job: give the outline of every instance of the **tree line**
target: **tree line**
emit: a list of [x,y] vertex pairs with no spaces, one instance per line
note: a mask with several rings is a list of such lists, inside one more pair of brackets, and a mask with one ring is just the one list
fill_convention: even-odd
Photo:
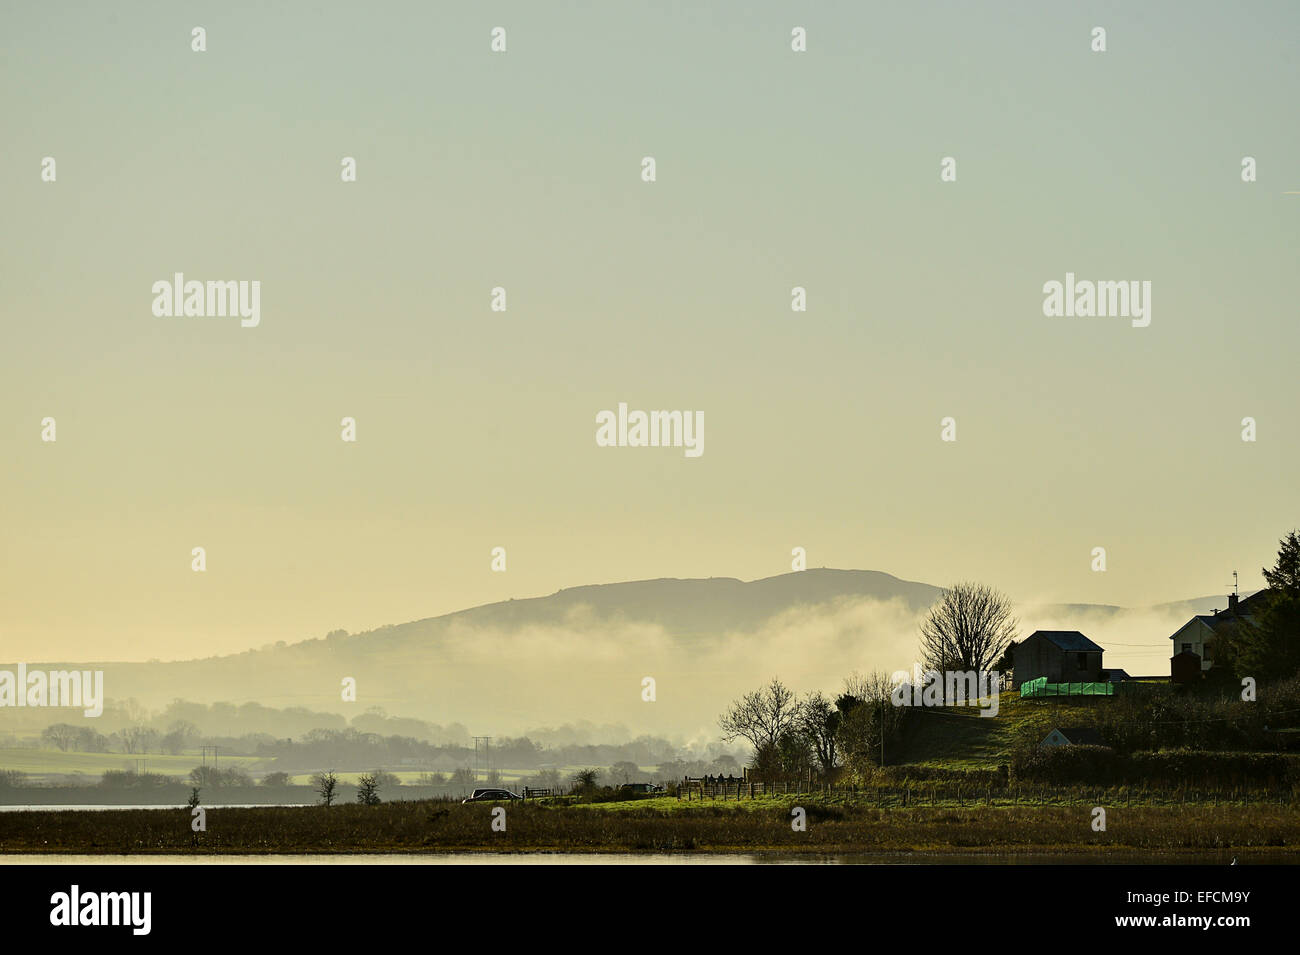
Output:
[[[1250,599],[1260,608],[1249,621],[1227,622],[1216,634],[1214,665],[1204,686],[1152,688],[1159,691],[1137,697],[1115,697],[1096,715],[1100,731],[1123,753],[1164,745],[1270,748],[1278,745],[1277,727],[1300,724],[1300,534],[1294,530],[1282,538],[1274,566],[1262,568],[1267,589]],[[846,677],[842,690],[832,700],[818,690],[800,698],[778,678],[732,702],[718,720],[723,741],[745,740],[751,747],[750,775],[760,780],[832,779],[844,773],[863,779],[888,763],[891,750],[899,745],[914,714],[913,707],[892,705],[897,682],[882,672]],[[918,655],[924,671],[1001,672],[1012,667],[1019,627],[1010,598],[987,585],[964,581],[946,589],[920,622]],[[1246,676],[1268,690],[1258,704],[1233,702]]]

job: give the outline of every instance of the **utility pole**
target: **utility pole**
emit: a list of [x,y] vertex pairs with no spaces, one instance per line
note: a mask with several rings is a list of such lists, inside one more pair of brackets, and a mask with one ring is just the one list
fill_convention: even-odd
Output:
[[881,702],[880,733],[881,737],[881,760],[880,764],[882,768],[885,766],[885,713],[884,706],[885,702],[882,697]]
[[493,737],[487,736],[473,736],[475,744],[475,782],[479,782],[480,753],[483,767],[487,773],[491,771],[490,742]]

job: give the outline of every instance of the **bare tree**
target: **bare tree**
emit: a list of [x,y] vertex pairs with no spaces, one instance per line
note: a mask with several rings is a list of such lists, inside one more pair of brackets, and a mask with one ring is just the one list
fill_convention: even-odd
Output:
[[841,697],[837,699],[837,707],[844,713],[856,703],[865,702],[875,703],[889,702],[895,685],[889,675],[882,671],[877,671],[864,675],[856,671],[844,679],[844,688]]
[[797,732],[807,743],[819,766],[822,773],[829,773],[835,769],[838,759],[836,735],[843,714],[819,691],[810,695],[800,707],[795,721]]
[[151,748],[155,748],[160,738],[160,734],[155,730],[142,724],[122,729],[119,734],[122,742],[124,752],[128,754],[147,754]]
[[334,800],[337,787],[337,777],[333,771],[314,774],[311,778],[311,784],[322,800],[324,806],[330,807]]
[[740,737],[751,743],[757,752],[776,746],[784,734],[793,728],[800,709],[793,692],[782,684],[778,678],[773,678],[766,687],[747,694],[732,704],[719,720],[723,740],[729,743]]
[[359,777],[357,792],[357,800],[361,805],[370,806],[378,805],[381,801],[378,792],[379,786],[375,774],[364,774]]
[[640,776],[639,766],[634,762],[625,760],[615,762],[609,769],[605,771],[605,775],[611,780],[611,785],[616,786],[627,783],[632,782],[634,778]]
[[64,723],[57,723],[46,727],[41,735],[43,741],[54,744],[61,751],[66,751],[70,748],[75,750],[81,734],[80,728],[72,724]]
[[74,747],[89,753],[105,753],[110,751],[110,739],[106,736],[89,727],[80,727],[78,740]]
[[938,602],[929,611],[921,626],[920,651],[924,667],[931,670],[987,671],[992,669],[1016,638],[1018,622],[1013,615],[1010,598],[986,585],[962,582],[944,591]]
[[179,720],[171,723],[166,734],[161,737],[160,744],[162,750],[171,755],[179,755],[200,735],[197,727],[191,722],[184,720]]
[[450,777],[450,782],[452,786],[473,787],[477,782],[477,778],[475,772],[467,767],[462,767],[455,770]]
[[886,745],[893,745],[901,736],[908,708],[893,706],[892,699],[894,684],[889,675],[880,670],[866,675],[856,672],[845,679],[843,692],[835,701],[840,717],[836,732],[836,739],[844,765],[853,774],[861,778],[867,778],[876,766],[884,766]]
[[562,779],[558,770],[554,769],[539,769],[531,783],[531,788],[540,789],[548,789],[553,793],[558,793],[562,784]]

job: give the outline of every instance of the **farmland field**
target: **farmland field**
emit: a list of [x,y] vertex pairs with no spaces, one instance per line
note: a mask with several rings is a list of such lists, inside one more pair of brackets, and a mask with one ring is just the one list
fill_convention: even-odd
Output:
[[[157,754],[139,754],[66,752],[55,749],[13,747],[0,749],[0,769],[17,770],[37,781],[44,781],[47,777],[80,774],[90,777],[98,777],[109,770],[132,771],[139,767],[148,772],[183,777],[195,767],[202,764],[202,757],[196,754],[174,756]],[[247,771],[259,770],[270,762],[251,758],[222,756],[219,763],[223,767],[238,765]]]

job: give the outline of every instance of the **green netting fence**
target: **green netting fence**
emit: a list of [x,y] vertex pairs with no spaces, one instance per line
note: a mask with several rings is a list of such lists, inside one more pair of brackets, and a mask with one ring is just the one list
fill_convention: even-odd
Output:
[[1107,682],[1055,683],[1048,683],[1046,677],[1042,677],[1022,683],[1020,687],[1021,698],[1096,696],[1112,696],[1115,692],[1115,684]]

